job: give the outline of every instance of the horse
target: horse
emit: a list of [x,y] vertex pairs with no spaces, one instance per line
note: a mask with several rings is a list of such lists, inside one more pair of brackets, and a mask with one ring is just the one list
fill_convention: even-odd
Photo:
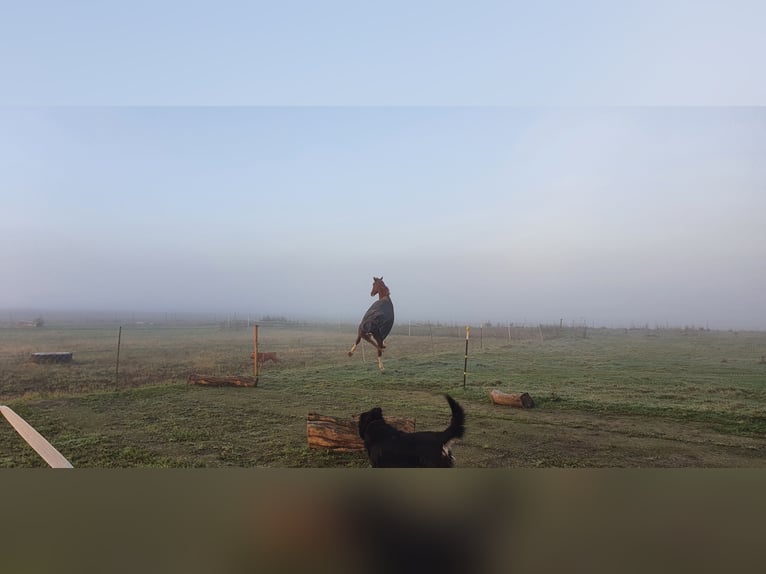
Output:
[[373,277],[373,283],[370,296],[378,295],[379,299],[372,304],[363,317],[358,328],[357,338],[347,355],[352,356],[362,338],[376,347],[379,370],[383,373],[382,353],[385,348],[384,341],[391,330],[394,322],[394,308],[390,298],[390,291],[381,278]]

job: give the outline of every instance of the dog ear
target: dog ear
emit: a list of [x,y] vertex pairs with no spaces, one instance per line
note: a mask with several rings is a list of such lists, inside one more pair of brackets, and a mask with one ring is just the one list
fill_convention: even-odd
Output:
[[370,423],[374,421],[383,419],[381,407],[376,407],[368,411],[361,413],[359,416],[358,428],[360,437],[364,438],[366,430]]
[[360,437],[364,438],[365,433],[366,429],[369,424],[373,419],[373,410],[369,410],[364,412],[359,415],[358,424],[358,429]]

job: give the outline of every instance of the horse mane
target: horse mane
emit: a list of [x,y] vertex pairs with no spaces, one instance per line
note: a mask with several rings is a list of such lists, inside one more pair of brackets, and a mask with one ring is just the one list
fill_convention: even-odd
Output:
[[382,277],[378,278],[374,276],[374,283],[373,294],[375,294],[375,288],[377,288],[377,293],[380,299],[390,296],[390,290],[384,282]]

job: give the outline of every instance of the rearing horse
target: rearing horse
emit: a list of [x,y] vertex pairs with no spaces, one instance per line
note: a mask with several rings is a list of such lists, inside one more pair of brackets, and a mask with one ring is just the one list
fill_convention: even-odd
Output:
[[370,296],[378,295],[379,299],[372,304],[365,314],[358,328],[358,335],[356,340],[347,355],[352,356],[362,338],[377,348],[378,367],[382,373],[383,369],[381,355],[385,348],[384,341],[391,330],[394,322],[394,309],[390,297],[390,291],[381,278],[374,277],[372,288]]

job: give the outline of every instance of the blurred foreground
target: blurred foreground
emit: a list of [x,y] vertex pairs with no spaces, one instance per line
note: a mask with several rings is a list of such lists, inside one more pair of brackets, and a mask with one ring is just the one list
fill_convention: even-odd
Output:
[[761,533],[766,501],[762,487],[766,472],[755,470],[448,470],[97,470],[66,471],[26,470],[0,472],[5,489],[3,508],[4,534],[0,540],[4,572],[326,572],[470,572],[475,573],[557,571],[576,572],[743,571],[766,559]]

